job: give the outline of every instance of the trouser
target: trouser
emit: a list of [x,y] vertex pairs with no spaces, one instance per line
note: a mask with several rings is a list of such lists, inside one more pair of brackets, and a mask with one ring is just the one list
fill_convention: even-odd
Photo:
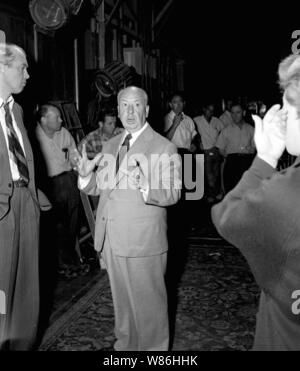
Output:
[[5,314],[0,314],[0,349],[5,350],[29,350],[33,345],[35,340],[37,329],[39,309],[39,285],[38,262],[39,220],[39,210],[28,188],[14,188],[10,203],[10,209],[8,213],[4,218],[0,220],[0,289],[4,295],[0,297],[6,302],[1,304],[3,310],[5,306]]
[[214,150],[205,150],[204,153],[204,167],[206,184],[205,184],[207,188],[206,195],[207,196],[215,197],[220,191],[220,156],[218,152]]
[[69,171],[50,178],[49,187],[49,196],[54,208],[53,211],[57,226],[58,246],[59,254],[61,262],[68,263],[73,263],[76,259],[75,244],[78,227],[78,212],[80,197],[79,191],[77,185],[77,177],[74,171]]
[[226,157],[224,168],[224,175],[223,173],[224,180],[224,184],[225,192],[227,193],[233,189],[237,185],[245,171],[248,170],[252,163],[254,158],[254,154],[242,154],[236,153],[238,154],[231,154]]
[[167,297],[164,279],[166,267],[167,253],[146,257],[121,257],[114,254],[111,248],[108,238],[106,238],[105,245],[102,252],[102,256],[108,272],[113,300],[115,319],[115,335],[117,340],[114,345],[115,350],[120,351],[167,351],[169,344],[169,329],[167,309]]

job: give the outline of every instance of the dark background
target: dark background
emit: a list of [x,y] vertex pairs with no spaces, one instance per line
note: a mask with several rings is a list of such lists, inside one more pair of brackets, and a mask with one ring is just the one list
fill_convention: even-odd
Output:
[[262,100],[269,105],[280,100],[280,92],[277,82],[277,70],[279,62],[285,57],[292,53],[293,40],[292,35],[293,31],[300,30],[300,13],[299,4],[288,2],[269,3],[265,1],[255,2],[244,1],[236,2],[223,2],[192,0],[176,0],[171,12],[163,34],[166,43],[177,49],[182,55],[186,62],[186,79],[185,90],[187,102],[191,108],[198,105],[204,100],[213,99],[217,100],[227,97],[248,97],[249,99]]

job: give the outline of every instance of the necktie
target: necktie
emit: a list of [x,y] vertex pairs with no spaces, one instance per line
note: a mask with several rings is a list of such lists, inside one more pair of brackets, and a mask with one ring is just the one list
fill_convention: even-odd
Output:
[[13,122],[8,103],[4,104],[5,114],[5,119],[7,130],[9,150],[12,159],[16,165],[18,169],[20,176],[25,182],[29,183],[29,173],[26,160],[25,155],[13,126]]
[[132,137],[132,136],[129,132],[125,138],[121,146],[117,156],[116,165],[116,174],[118,173],[119,167],[123,159],[128,151],[130,147],[130,140]]

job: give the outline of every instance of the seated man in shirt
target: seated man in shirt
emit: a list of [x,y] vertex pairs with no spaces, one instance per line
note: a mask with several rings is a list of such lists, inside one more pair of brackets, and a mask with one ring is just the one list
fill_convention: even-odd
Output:
[[182,95],[178,93],[174,93],[171,98],[169,104],[171,111],[165,116],[164,129],[165,136],[173,143],[177,146],[179,154],[194,152],[194,145],[192,142],[196,135],[197,134],[193,120],[188,116],[183,113],[185,102]]
[[77,185],[77,175],[72,169],[69,159],[69,152],[76,149],[75,142],[69,131],[62,126],[62,120],[60,111],[56,106],[49,104],[45,104],[40,107],[37,113],[37,119],[36,136],[40,146],[41,153],[43,154],[48,177],[46,187],[48,195],[53,205],[57,229],[59,256],[60,272],[67,276],[76,276],[74,265],[78,262],[78,257],[75,250],[78,220],[79,197],[79,193]]
[[216,145],[217,140],[220,133],[224,127],[224,125],[218,118],[214,117],[214,113],[215,107],[213,103],[208,103],[203,106],[203,115],[195,117],[194,120],[196,127],[201,138],[202,148],[204,155],[204,160],[206,184],[207,190],[206,194],[208,202],[214,202],[215,200],[219,201],[223,197],[219,194],[220,190],[220,156],[219,151]]
[[216,145],[220,152],[226,159],[224,169],[224,184],[225,192],[227,193],[236,186],[244,172],[249,168],[253,160],[255,152],[254,135],[254,127],[244,121],[244,116],[245,112],[240,103],[233,103],[231,109],[231,113],[233,121],[233,125],[229,125],[222,130],[218,138]]
[[107,141],[113,137],[121,133],[124,129],[117,126],[117,116],[116,112],[112,111],[104,111],[101,115],[98,129],[90,133],[79,143],[78,148],[79,151],[82,152],[82,147],[84,143],[86,145],[86,149],[87,155],[89,159],[94,159],[95,156],[102,151],[103,143]]

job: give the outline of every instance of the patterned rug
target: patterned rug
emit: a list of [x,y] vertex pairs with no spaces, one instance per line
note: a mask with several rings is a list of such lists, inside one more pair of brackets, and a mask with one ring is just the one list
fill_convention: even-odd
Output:
[[[243,351],[251,349],[252,345],[255,325],[255,316],[258,304],[259,290],[245,261],[237,249],[230,246],[201,246],[191,243],[188,249],[183,273],[179,283],[177,291],[176,310],[174,322],[173,343],[172,350],[189,351],[205,351],[236,350]],[[113,328],[114,324],[113,307],[108,278],[106,273],[83,297],[49,327],[38,350],[45,351],[95,351],[111,345],[114,339]]]

